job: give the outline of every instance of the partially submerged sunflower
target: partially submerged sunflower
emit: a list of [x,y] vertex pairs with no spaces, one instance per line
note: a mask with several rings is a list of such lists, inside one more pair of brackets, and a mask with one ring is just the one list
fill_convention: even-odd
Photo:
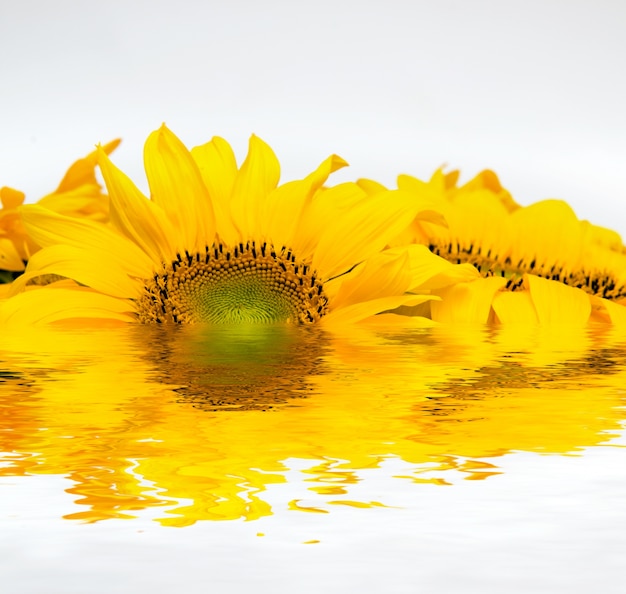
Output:
[[[592,321],[626,324],[626,249],[617,233],[578,219],[569,205],[561,200],[544,200],[522,208],[502,186],[493,172],[485,171],[463,186],[457,188],[458,173],[446,174],[438,170],[427,183],[403,174],[398,179],[398,188],[414,195],[419,202],[430,201],[446,220],[443,225],[431,220],[416,220],[391,243],[400,245],[408,243],[422,244],[451,263],[472,265],[476,271],[475,278],[432,292],[441,298],[419,308],[420,313],[441,322],[563,323],[580,325]],[[360,185],[369,191],[380,191],[382,187],[363,180]]]
[[[219,137],[190,151],[164,126],[147,138],[144,157],[151,198],[146,198],[130,179],[112,164],[102,148],[97,156],[110,198],[110,227],[64,216],[35,205],[22,208],[23,223],[32,238],[45,248],[32,258],[25,274],[12,285],[16,296],[4,302],[0,316],[4,321],[45,322],[80,318],[105,319],[149,323],[283,323],[302,324],[357,321],[405,305],[414,305],[437,297],[407,293],[409,289],[447,286],[467,277],[468,266],[456,267],[418,245],[383,249],[414,220],[439,218],[431,204],[403,191],[364,192],[357,184],[347,183],[329,188],[322,186],[332,172],[347,164],[339,157],[331,156],[306,178],[279,185],[279,164],[272,150],[257,137],[252,136],[247,157],[239,169],[230,145]],[[66,279],[41,288],[28,284],[43,275],[56,275]]]
[[[98,152],[94,151],[85,157],[78,160],[69,168],[56,190],[40,199],[38,204],[60,214],[100,221],[107,220],[109,207],[108,197],[102,193],[100,185],[96,179],[95,170]],[[27,261],[40,247],[28,234],[21,220],[19,210],[26,198],[23,192],[5,186],[0,189],[0,200],[2,207],[0,211],[0,282],[10,282],[24,271]],[[110,153],[119,145],[120,140],[115,140],[102,147],[105,152]]]

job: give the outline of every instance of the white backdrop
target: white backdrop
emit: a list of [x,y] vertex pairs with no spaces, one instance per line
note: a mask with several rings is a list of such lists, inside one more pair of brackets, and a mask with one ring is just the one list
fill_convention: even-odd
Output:
[[626,3],[620,0],[367,0],[269,1],[113,0],[99,3],[74,0],[2,0],[0,8],[0,184],[23,189],[32,201],[54,188],[69,164],[99,142],[120,136],[125,140],[113,159],[145,187],[142,168],[142,144],[148,133],[164,121],[190,146],[218,134],[226,137],[243,156],[249,134],[255,132],[274,147],[283,166],[283,180],[303,175],[330,153],[337,152],[352,164],[337,180],[368,176],[392,185],[399,172],[425,177],[442,164],[461,169],[464,180],[486,167],[494,169],[521,204],[552,196],[568,199],[580,216],[614,228],[626,236]]

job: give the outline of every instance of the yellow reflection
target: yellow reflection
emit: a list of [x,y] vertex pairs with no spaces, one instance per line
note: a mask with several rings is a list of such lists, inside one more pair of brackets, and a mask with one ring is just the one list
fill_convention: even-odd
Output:
[[281,326],[246,328],[159,328],[139,327],[83,331],[55,329],[37,330],[36,334],[5,335],[0,340],[0,452],[0,475],[58,474],[69,478],[77,507],[68,517],[87,521],[133,517],[140,511],[158,507],[156,515],[164,525],[185,526],[200,520],[254,519],[273,514],[266,492],[279,483],[293,482],[284,510],[329,514],[334,506],[365,507],[385,506],[387,502],[354,493],[367,493],[368,473],[381,471],[387,460],[399,459],[411,468],[393,478],[411,489],[454,484],[458,477],[481,481],[502,473],[498,458],[514,450],[568,455],[607,441],[622,424],[626,380],[626,346],[607,330],[564,332],[481,327],[416,329],[378,326],[353,328],[345,335]]

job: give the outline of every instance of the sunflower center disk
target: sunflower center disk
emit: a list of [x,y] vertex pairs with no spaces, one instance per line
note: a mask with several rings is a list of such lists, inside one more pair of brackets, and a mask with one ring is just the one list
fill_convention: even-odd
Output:
[[206,249],[204,253],[178,255],[176,259],[146,284],[145,291],[138,303],[138,317],[141,322],[150,323],[268,324],[275,323],[310,324],[320,319],[327,311],[328,300],[323,290],[323,286],[309,266],[297,260],[290,250],[284,248],[278,252],[270,245],[264,243],[258,246],[253,241],[230,248],[218,243]]

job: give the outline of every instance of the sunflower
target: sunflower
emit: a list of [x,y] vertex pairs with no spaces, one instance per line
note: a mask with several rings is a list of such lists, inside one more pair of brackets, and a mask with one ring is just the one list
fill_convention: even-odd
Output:
[[[108,216],[108,197],[101,192],[101,187],[95,176],[95,168],[97,160],[97,152],[95,151],[78,160],[69,168],[56,190],[39,200],[40,205],[58,213],[76,217],[84,217],[98,221],[104,221]],[[0,211],[0,282],[10,282],[24,271],[26,263],[40,247],[28,235],[20,218],[19,210],[25,199],[23,192],[5,186],[0,189],[0,200],[2,207]],[[119,144],[120,140],[115,140],[102,147],[104,151],[110,154]]]
[[[545,200],[523,207],[517,204],[492,171],[484,171],[462,187],[457,186],[458,173],[446,174],[438,170],[427,183],[405,174],[398,177],[398,188],[415,196],[421,202],[428,200],[445,217],[445,226],[433,220],[414,220],[392,244],[415,243],[425,245],[432,252],[456,264],[471,264],[479,273],[475,279],[446,287],[434,292],[440,299],[420,308],[421,313],[428,309],[433,320],[449,322],[553,323],[585,324],[589,321],[626,323],[626,250],[618,234],[579,219],[569,205],[561,200]],[[371,191],[372,182],[362,181],[358,185]]]
[[[152,199],[147,199],[126,175],[113,165],[102,148],[98,153],[99,163],[110,198],[110,227],[65,216],[35,205],[22,208],[23,223],[33,240],[45,247],[32,258],[25,274],[13,285],[13,293],[27,290],[4,302],[2,319],[43,323],[72,318],[110,319],[148,323],[204,323],[222,324],[287,322],[297,324],[354,322],[405,305],[414,305],[437,297],[408,294],[407,290],[431,282],[445,286],[467,276],[467,267],[455,267],[423,246],[411,245],[383,250],[413,220],[436,220],[441,217],[431,203],[399,190],[368,193],[353,182],[323,188],[329,175],[347,163],[333,154],[306,178],[279,185],[279,163],[269,146],[253,135],[245,162],[238,168],[232,149],[221,137],[189,151],[165,125],[148,137],[143,157]],[[28,286],[40,275],[56,275],[65,279],[39,289]]]

